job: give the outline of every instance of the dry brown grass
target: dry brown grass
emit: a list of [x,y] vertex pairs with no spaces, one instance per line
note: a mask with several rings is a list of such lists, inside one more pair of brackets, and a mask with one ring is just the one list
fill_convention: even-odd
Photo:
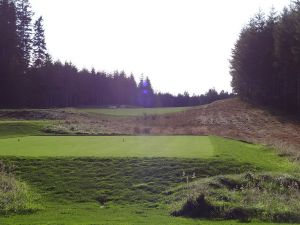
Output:
[[256,143],[270,146],[279,150],[281,154],[290,156],[296,160],[300,160],[300,124],[298,121],[291,119],[287,119],[287,116],[272,113],[266,109],[260,108],[242,101],[236,98],[216,102],[208,105],[198,107],[192,110],[166,116],[161,116],[147,125],[153,127],[152,130],[158,134],[180,134],[203,135],[214,135]]

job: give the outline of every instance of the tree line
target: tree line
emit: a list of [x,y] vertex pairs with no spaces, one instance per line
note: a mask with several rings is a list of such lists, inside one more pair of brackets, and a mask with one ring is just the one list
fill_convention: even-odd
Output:
[[300,115],[300,1],[296,1],[286,8],[279,14],[272,9],[268,15],[261,12],[257,13],[243,29],[240,34],[238,41],[236,43],[232,53],[231,65],[232,85],[234,92],[244,99],[259,104],[279,109],[286,112]]
[[206,94],[197,96],[190,96],[187,92],[176,96],[166,93],[154,93],[149,77],[142,77],[138,83],[135,80],[133,74],[128,75],[123,71],[116,71],[112,73],[100,72],[96,72],[95,70],[79,69],[70,62],[61,63],[60,61],[53,61],[47,50],[43,22],[43,18],[39,17],[37,20],[33,21],[33,13],[30,5],[29,0],[0,0],[0,108],[7,108],[30,107],[37,108],[60,107],[93,106],[122,105],[130,105],[148,107],[163,107],[188,106],[206,104],[221,99],[230,97],[233,95],[223,91],[219,93],[213,89],[209,90]]

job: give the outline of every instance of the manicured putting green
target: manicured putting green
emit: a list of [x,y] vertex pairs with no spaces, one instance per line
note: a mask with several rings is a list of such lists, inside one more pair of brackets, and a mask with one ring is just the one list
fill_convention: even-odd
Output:
[[81,111],[89,113],[98,114],[108,115],[119,116],[134,116],[153,115],[159,115],[171,113],[181,112],[190,109],[190,107],[174,107],[172,108],[120,108],[116,109],[94,108],[78,109]]
[[58,157],[62,156],[69,157],[165,157],[188,158],[198,158],[211,157],[214,153],[214,149],[209,137],[200,137],[194,136],[190,137],[186,136],[126,136],[125,137],[119,136],[95,137],[87,136],[32,136],[28,137],[12,138],[4,139],[0,139],[0,156],[14,156],[37,157]]

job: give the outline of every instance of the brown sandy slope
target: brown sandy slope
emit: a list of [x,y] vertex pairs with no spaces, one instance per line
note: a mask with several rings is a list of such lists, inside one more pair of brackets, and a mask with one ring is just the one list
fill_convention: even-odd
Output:
[[220,101],[181,113],[162,117],[150,123],[154,133],[181,134],[206,135],[215,135],[257,143],[272,146],[280,150],[282,154],[291,154],[296,158],[300,159],[300,123],[294,120],[290,119],[283,115],[276,115],[267,110],[246,103],[236,98]]

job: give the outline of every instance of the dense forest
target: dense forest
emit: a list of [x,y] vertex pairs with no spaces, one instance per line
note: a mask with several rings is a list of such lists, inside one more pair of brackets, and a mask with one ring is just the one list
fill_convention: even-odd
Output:
[[243,29],[233,51],[231,62],[232,85],[235,92],[244,99],[255,103],[272,107],[287,112],[300,115],[300,1],[295,1],[292,5],[284,9],[280,15],[273,10],[267,16],[261,12],[257,13]]
[[199,105],[208,103],[233,96],[223,91],[219,93],[213,89],[209,90],[205,95],[195,96],[190,96],[187,92],[176,96],[166,93],[154,93],[149,77],[142,77],[137,84],[132,73],[128,76],[124,71],[111,73],[91,71],[84,69],[79,70],[76,66],[69,62],[63,63],[57,61],[53,61],[47,50],[42,17],[33,22],[33,14],[30,4],[28,0],[0,0],[0,108],[34,107],[37,108],[83,106],[130,105],[148,107],[166,107]]

